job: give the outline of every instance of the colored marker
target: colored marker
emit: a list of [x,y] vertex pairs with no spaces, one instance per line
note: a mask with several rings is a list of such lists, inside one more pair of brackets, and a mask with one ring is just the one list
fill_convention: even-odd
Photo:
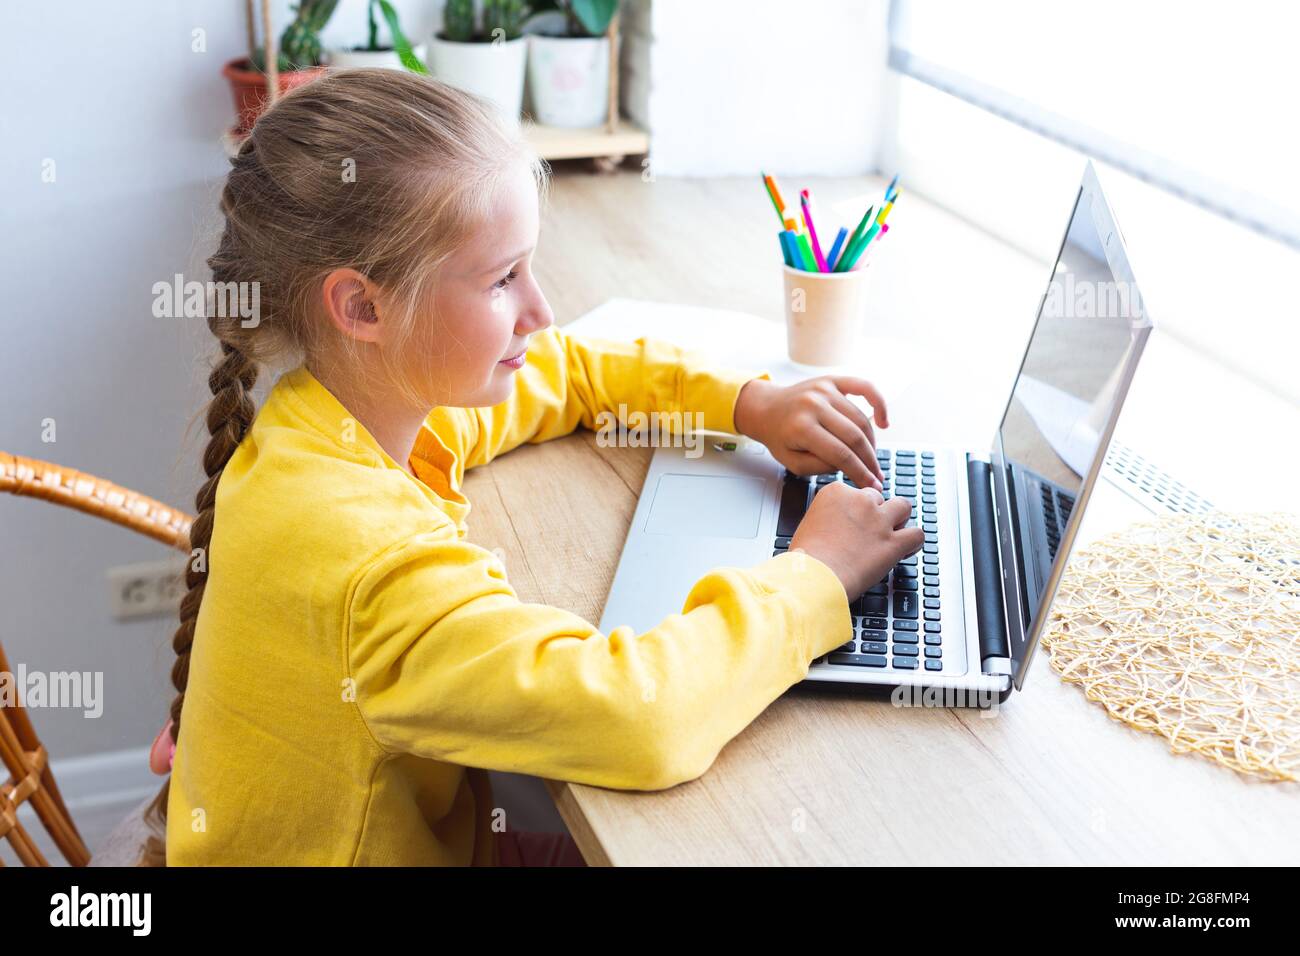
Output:
[[827,258],[828,271],[834,271],[835,266],[837,259],[848,233],[846,227],[840,227]]
[[811,247],[807,233],[799,233],[795,238],[802,258],[805,271],[814,272],[819,271],[818,266]]
[[799,270],[805,269],[802,253],[798,241],[798,233],[792,230],[785,230],[792,258],[792,267]]
[[764,174],[764,178],[771,197],[782,217],[785,218],[786,203],[773,176]]
[[896,174],[891,181],[885,191],[885,200],[888,202],[896,198],[894,191],[900,175]]
[[830,271],[820,245],[815,227],[811,206],[810,194],[805,189],[801,195],[801,206],[816,263],[820,272],[826,272]]
[[791,267],[803,271],[804,266],[801,252],[797,240],[797,235],[793,232],[788,230],[784,232],[785,241],[791,257]]
[[779,231],[778,237],[785,265],[793,267],[795,265],[790,247],[788,241],[788,234],[784,231]]
[[876,207],[870,206],[853,232],[836,264],[835,272],[847,271],[846,261],[849,254],[867,229],[874,211]]
[[843,267],[840,271],[849,271],[855,266],[866,249],[881,227],[880,223],[874,223],[861,238],[856,246],[847,251],[842,257],[841,262]]
[[764,187],[775,210],[779,220],[784,220],[784,213],[778,199],[778,195],[775,191],[775,187],[773,181],[765,174],[761,173]]

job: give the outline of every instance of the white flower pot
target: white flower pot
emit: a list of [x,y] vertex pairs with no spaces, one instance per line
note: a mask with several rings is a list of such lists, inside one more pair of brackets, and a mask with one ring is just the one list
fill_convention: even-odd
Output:
[[[371,51],[367,50],[331,50],[329,54],[329,65],[338,69],[375,67],[397,69],[405,69],[396,50]],[[426,61],[426,46],[422,44],[412,48],[415,55],[422,61]]]
[[527,52],[526,40],[522,37],[502,42],[466,43],[443,40],[435,36],[429,40],[429,68],[433,76],[454,86],[485,98],[497,105],[507,119],[517,123],[521,114]]
[[528,76],[534,118],[543,125],[570,128],[591,128],[603,124],[608,117],[609,75],[609,40],[607,36],[588,38],[529,35]]

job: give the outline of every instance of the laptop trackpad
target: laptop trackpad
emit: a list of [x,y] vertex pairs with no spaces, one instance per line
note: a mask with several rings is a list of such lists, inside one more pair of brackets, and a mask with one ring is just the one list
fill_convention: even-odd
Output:
[[664,474],[660,476],[645,528],[646,533],[709,537],[756,538],[767,496],[765,483],[761,478],[709,475]]

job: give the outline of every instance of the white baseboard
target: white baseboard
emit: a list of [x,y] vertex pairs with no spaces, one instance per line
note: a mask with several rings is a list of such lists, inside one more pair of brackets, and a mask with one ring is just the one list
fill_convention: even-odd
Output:
[[124,812],[158,790],[164,779],[151,772],[148,766],[149,747],[142,747],[52,760],[51,769],[70,812],[75,816],[78,810],[103,808],[121,805]]

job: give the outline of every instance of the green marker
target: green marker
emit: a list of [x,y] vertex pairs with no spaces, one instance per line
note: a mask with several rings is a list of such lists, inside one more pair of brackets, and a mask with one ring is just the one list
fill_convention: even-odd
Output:
[[842,256],[842,261],[847,261],[844,272],[852,269],[874,237],[878,234],[881,224],[877,222],[873,224],[859,242],[857,247],[851,250],[846,254]]
[[802,231],[796,237],[796,242],[802,261],[804,271],[814,272],[818,272],[819,270],[812,251],[808,235]]
[[836,272],[847,271],[848,265],[846,261],[850,252],[867,229],[874,210],[874,205],[869,207],[859,223],[847,241],[834,270]]

